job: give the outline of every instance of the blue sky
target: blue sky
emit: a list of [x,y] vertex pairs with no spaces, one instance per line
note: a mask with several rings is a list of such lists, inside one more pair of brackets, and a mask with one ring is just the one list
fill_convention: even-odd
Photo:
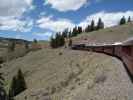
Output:
[[48,40],[50,36],[56,33],[57,32],[62,31],[67,28],[71,28],[77,26],[81,26],[85,28],[87,24],[90,24],[91,20],[94,19],[96,24],[99,17],[101,17],[105,24],[105,27],[110,27],[118,24],[119,21],[122,16],[125,16],[127,19],[130,15],[132,19],[133,17],[133,8],[132,3],[133,5],[133,0],[20,0],[1,0],[0,9],[0,37],[5,37],[20,38],[29,40],[33,40],[35,38],[39,40]]

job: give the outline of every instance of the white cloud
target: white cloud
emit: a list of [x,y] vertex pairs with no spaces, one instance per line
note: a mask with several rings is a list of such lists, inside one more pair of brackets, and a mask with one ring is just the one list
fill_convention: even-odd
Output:
[[73,11],[77,10],[87,3],[87,0],[46,0],[45,3],[46,4],[48,4],[52,6],[52,8],[53,8],[59,11],[68,11],[73,10]]
[[6,16],[10,17],[8,16],[13,17],[18,17],[22,15],[26,10],[32,7],[32,0],[1,0],[0,3],[0,16],[8,17]]
[[37,33],[32,33],[33,35],[40,39],[49,40],[50,40],[50,37],[54,34],[51,32],[39,33],[35,32]]
[[42,17],[36,21],[37,26],[43,29],[45,29],[51,31],[52,31],[52,33],[47,32],[47,36],[44,32],[44,34],[40,33],[42,34],[38,34],[38,36],[47,37],[49,38],[53,32],[62,32],[63,30],[67,28],[71,29],[76,26],[82,26],[84,28],[89,24],[91,23],[92,19],[95,20],[95,24],[97,24],[98,19],[101,18],[105,25],[105,27],[110,27],[116,25],[118,25],[119,22],[122,17],[125,16],[126,18],[127,19],[130,15],[133,21],[132,15],[133,17],[133,11],[119,12],[110,12],[112,13],[108,12],[102,11],[101,12],[95,13],[86,17],[85,20],[81,21],[77,24],[73,23],[71,20],[67,19],[62,19],[60,18],[56,20],[52,17],[54,16],[50,16],[46,17],[47,16]]
[[22,35],[20,34],[18,34],[14,37],[17,39],[23,38],[22,37]]
[[34,0],[1,0],[0,3],[0,30],[4,30],[17,31],[21,31],[23,32],[30,31],[32,26],[33,26],[33,21],[28,19],[29,20],[25,19],[27,20],[20,20],[23,16],[24,12],[28,11],[34,8],[32,4],[32,1]]
[[42,37],[42,36],[45,37],[49,37],[54,33],[50,32],[45,32],[47,33],[33,33],[33,35],[36,35]]
[[88,16],[86,16],[88,17],[79,24],[79,25],[83,27],[88,26],[86,25],[90,24],[92,19],[95,20],[96,24],[99,18],[102,18],[103,23],[104,21],[105,27],[110,27],[116,25],[118,25],[119,22],[122,17],[125,16],[127,19],[130,15],[132,18],[133,14],[133,11],[119,12],[113,12],[109,13],[104,11],[99,12]]
[[0,30],[6,30],[17,31],[26,32],[31,30],[33,25],[33,21],[28,19],[26,20],[21,20],[13,18],[8,17],[10,18],[6,18],[0,17]]
[[43,17],[38,20],[37,19],[37,24],[40,28],[47,29],[54,32],[60,32],[67,28],[73,28],[75,26],[71,21],[67,19],[62,19],[54,20],[53,21],[52,16],[48,16],[50,17]]
[[86,19],[82,21],[78,24],[73,23],[72,21],[67,19],[63,19],[53,20],[53,16],[45,17],[43,17],[38,20],[37,21],[38,28],[39,27],[43,29],[47,29],[54,32],[58,32],[62,31],[67,28],[73,28],[75,26],[82,26],[84,28],[89,24],[90,24],[92,20],[95,20],[95,24],[97,24],[99,18],[102,18],[103,23],[104,21],[105,27],[109,27],[113,26],[118,25],[119,22],[122,17],[125,16],[126,18],[127,19],[130,15],[132,18],[133,14],[133,11],[119,12],[113,12],[109,13],[109,12],[102,11],[88,16],[87,15]]

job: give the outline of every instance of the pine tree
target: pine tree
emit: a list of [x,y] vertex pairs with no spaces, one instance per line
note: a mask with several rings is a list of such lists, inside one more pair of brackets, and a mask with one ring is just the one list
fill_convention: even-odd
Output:
[[[2,75],[2,73],[0,73],[0,100],[7,100],[7,96],[6,92],[4,88],[4,79]],[[0,67],[1,69],[1,65]]]
[[131,17],[129,16],[128,18],[128,22],[131,22]]
[[17,92],[16,94],[17,90],[16,87],[17,83],[16,85],[17,80],[16,77],[13,77],[9,91],[9,100],[13,100],[14,96],[16,96]]
[[34,38],[33,43],[38,43],[37,39],[35,39]]
[[91,22],[90,30],[93,31],[95,30],[95,23],[93,19]]
[[104,28],[104,24],[101,19],[100,17],[97,24],[97,30],[102,29]]
[[71,38],[72,37],[72,33],[71,30],[68,34],[68,38]]
[[77,30],[78,34],[82,33],[82,27],[79,26]]
[[60,47],[64,45],[65,44],[65,40],[64,36],[60,33],[58,33],[58,37],[56,38],[58,42],[57,45],[57,47]]
[[24,76],[21,70],[19,69],[17,74],[18,75],[13,77],[9,91],[9,96],[10,100],[12,100],[14,96],[15,96],[22,92],[26,89],[27,89],[26,83],[24,77]]
[[65,42],[65,36],[64,38],[63,34],[60,33],[56,33],[55,38],[51,38],[50,44],[52,48],[57,48],[63,46],[64,46]]
[[91,26],[89,25],[85,28],[85,32],[90,32],[91,30]]
[[15,78],[17,78],[17,82],[16,82],[18,87],[17,88],[17,94],[21,93],[23,91],[27,88],[26,84],[23,73],[22,72],[20,68],[18,71],[17,77]]
[[78,35],[77,27],[74,27],[72,33],[72,37],[73,37]]
[[123,16],[120,21],[120,25],[122,25],[126,23],[126,20],[124,16]]
[[83,29],[82,31],[82,27],[78,26],[79,27],[74,27],[72,33],[72,37],[76,36],[81,33],[82,33]]
[[68,29],[69,28],[65,29],[62,33],[63,37],[66,38],[68,37],[68,32],[69,34]]

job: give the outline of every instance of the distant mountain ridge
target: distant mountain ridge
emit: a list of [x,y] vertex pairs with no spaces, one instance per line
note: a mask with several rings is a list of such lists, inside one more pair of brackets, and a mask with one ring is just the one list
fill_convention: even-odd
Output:
[[17,43],[30,43],[32,42],[27,40],[21,39],[9,38],[0,37],[0,42],[5,42],[3,43],[11,41]]

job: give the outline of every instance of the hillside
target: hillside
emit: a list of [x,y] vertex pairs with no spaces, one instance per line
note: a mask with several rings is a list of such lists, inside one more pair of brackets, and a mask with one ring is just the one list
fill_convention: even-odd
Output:
[[133,35],[133,21],[132,23],[128,23],[124,25],[118,26],[113,27],[104,29],[97,31],[86,33],[82,33],[84,34],[78,35],[79,36],[73,38],[74,43],[80,42],[81,44],[81,42],[85,43],[83,42],[87,43],[85,42],[90,43],[108,43],[121,42],[126,40],[132,37]]
[[[25,49],[25,45],[26,43],[29,44],[31,43],[31,41],[27,41],[27,40],[20,39],[6,38],[0,37],[0,61],[2,61],[11,60],[11,59],[19,57],[25,55],[27,51]],[[15,44],[15,48],[13,49],[16,49],[12,52],[9,52],[8,49],[9,49],[9,45],[12,45],[10,44],[14,42]]]
[[[57,49],[43,48],[42,50],[34,51],[29,52],[28,54],[23,57],[18,58],[3,64],[2,71],[4,74],[6,81],[6,89],[8,90],[12,77],[15,75],[19,68],[21,68],[25,76],[28,89],[17,96],[16,95],[16,100],[131,100],[133,97],[133,86],[121,61],[117,59],[107,55],[89,52],[83,51],[75,51],[68,48],[61,48]],[[133,25],[131,23],[126,25],[110,28],[89,33],[84,33],[72,39],[75,41],[89,40],[89,42],[108,42],[123,41],[133,36],[132,29]],[[42,45],[44,45],[42,41]]]
[[89,52],[74,51],[61,49],[54,50],[48,49],[44,49],[36,52],[31,52],[27,55],[26,56],[12,61],[5,64],[4,65],[3,69],[7,80],[10,80],[6,83],[10,83],[12,77],[16,72],[18,68],[21,68],[24,73],[28,87],[28,89],[24,92],[19,95],[16,100],[25,100],[26,97],[27,99],[28,100],[37,100],[35,99],[41,100],[49,97],[53,99],[47,99],[50,100],[69,100],[77,100],[77,98],[79,98],[78,100],[83,100],[98,98],[95,100],[112,100],[112,98],[120,98],[117,100],[121,100],[122,98],[126,98],[126,100],[130,100],[132,98],[133,94],[133,87],[131,82],[121,62],[115,58],[110,57],[102,54],[98,54]]

